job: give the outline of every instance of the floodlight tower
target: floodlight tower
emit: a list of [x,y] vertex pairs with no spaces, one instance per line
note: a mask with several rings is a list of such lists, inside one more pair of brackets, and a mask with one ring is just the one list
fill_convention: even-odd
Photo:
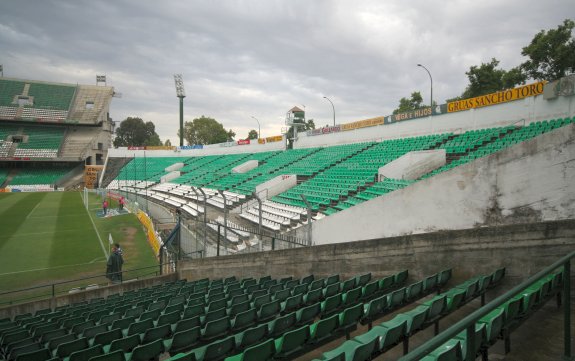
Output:
[[185,93],[183,81],[182,76],[182,74],[174,74],[175,85],[176,89],[177,97],[179,98],[180,114],[180,146],[183,146],[183,139],[184,134],[183,127],[183,100],[185,97]]

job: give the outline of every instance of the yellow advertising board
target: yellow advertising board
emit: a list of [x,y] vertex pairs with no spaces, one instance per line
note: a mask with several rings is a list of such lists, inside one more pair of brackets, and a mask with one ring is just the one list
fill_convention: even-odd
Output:
[[149,243],[153,250],[155,255],[158,256],[160,248],[160,242],[156,234],[154,229],[152,220],[147,216],[147,214],[140,210],[137,214],[139,220],[146,230],[146,235]]
[[265,138],[266,142],[270,143],[271,142],[275,142],[282,141],[283,137],[280,135],[276,136],[274,136]]
[[173,150],[177,147],[173,146],[146,146],[145,149],[148,150]]
[[383,117],[379,117],[367,119],[350,123],[342,124],[341,125],[341,131],[345,131],[368,127],[385,124],[384,123],[384,118],[386,117],[381,116]]
[[85,166],[84,177],[85,188],[92,189],[96,186],[98,180],[97,178],[99,170],[100,172],[103,168],[103,166]]
[[542,94],[546,81],[536,82],[538,83],[529,84],[519,87],[498,92],[471,98],[459,100],[447,103],[447,108],[448,112],[454,112],[461,111],[487,106],[508,102]]

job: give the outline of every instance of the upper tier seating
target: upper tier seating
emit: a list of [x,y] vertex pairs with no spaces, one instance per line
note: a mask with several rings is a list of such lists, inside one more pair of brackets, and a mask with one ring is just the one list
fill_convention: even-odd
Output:
[[22,135],[28,135],[28,142],[19,144],[14,154],[16,157],[33,157],[54,158],[56,157],[65,133],[65,128],[54,126],[41,127],[37,126],[28,126],[23,129]]
[[68,111],[76,90],[75,86],[60,85],[39,83],[31,83],[29,90],[28,95],[34,97],[34,108]]

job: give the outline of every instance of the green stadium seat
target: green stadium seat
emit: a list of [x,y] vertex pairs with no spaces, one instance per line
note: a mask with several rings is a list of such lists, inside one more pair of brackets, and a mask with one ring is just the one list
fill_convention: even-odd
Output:
[[147,329],[141,336],[141,343],[146,344],[155,340],[160,339],[166,339],[171,333],[171,329],[169,323],[164,325]]
[[459,340],[453,339],[434,350],[428,355],[423,358],[422,361],[458,361],[462,360],[461,348],[461,344]]
[[406,301],[410,301],[418,299],[421,296],[424,289],[424,284],[423,280],[418,282],[414,283],[406,287]]
[[91,361],[126,361],[123,350],[119,349],[120,350],[112,351],[114,352],[105,353],[102,355],[93,357],[88,360]]
[[297,329],[287,332],[282,336],[275,340],[275,346],[276,352],[273,359],[280,359],[289,358],[293,355],[303,351],[306,343],[310,336],[309,330],[309,326],[304,326]]
[[387,296],[385,295],[374,299],[364,305],[363,315],[361,319],[361,324],[369,324],[370,329],[373,321],[381,316],[385,311],[388,307]]
[[190,352],[194,354],[196,361],[204,361],[219,360],[223,359],[227,356],[233,354],[235,350],[235,340],[233,336],[230,336],[223,339],[215,341],[209,344],[195,349]]
[[163,342],[164,344],[164,349],[172,356],[185,351],[189,350],[199,343],[201,335],[201,331],[200,327],[195,327],[190,329],[180,331],[174,334],[172,338],[165,339]]
[[83,350],[89,347],[89,344],[87,339],[83,337],[72,341],[60,344],[55,350],[54,355],[61,359],[62,359],[68,356],[73,352]]
[[158,339],[145,344],[143,344],[135,347],[131,353],[126,353],[126,361],[142,361],[157,360],[164,351],[163,343],[161,339]]
[[139,335],[144,333],[147,330],[154,327],[153,321],[150,319],[146,319],[146,320],[135,322],[131,324],[125,332],[123,332],[125,336],[130,336],[135,334]]
[[112,343],[104,346],[104,353],[110,353],[117,350],[121,350],[125,353],[131,352],[134,348],[140,344],[140,337],[135,334],[130,336],[129,336],[112,341]]
[[281,313],[284,314],[292,312],[296,310],[302,305],[303,301],[303,294],[299,293],[297,295],[290,297],[285,300],[285,302],[282,302],[280,307],[281,309]]
[[333,350],[326,352],[322,354],[322,360],[340,360],[343,355],[345,361],[366,361],[371,359],[371,354],[373,353],[373,349],[376,342],[377,338],[375,338],[368,343],[361,343],[355,340],[348,340],[343,343],[339,346]]
[[321,314],[322,318],[326,317],[338,312],[342,302],[342,298],[340,293],[337,294],[332,296],[326,297],[324,301],[321,302]]
[[504,309],[498,308],[481,318],[478,322],[485,324],[486,334],[486,342],[491,345],[496,342],[498,337],[501,333],[503,327],[504,321]]
[[338,313],[312,324],[309,328],[310,330],[310,344],[320,344],[336,335],[339,325],[339,317]]
[[236,349],[238,350],[242,350],[249,347],[261,342],[265,340],[268,335],[268,324],[262,324],[238,333],[234,335],[235,339]]
[[262,305],[258,311],[258,321],[260,322],[269,320],[275,317],[280,311],[280,302],[276,300]]
[[342,297],[341,307],[344,308],[355,305],[359,300],[361,296],[362,288],[360,287],[356,287],[358,288],[351,289],[346,292],[343,293],[341,299]]
[[309,306],[303,307],[296,311],[296,325],[300,326],[301,325],[312,323],[319,315],[321,311],[321,306],[319,302],[317,302]]
[[[476,355],[481,351],[484,344],[486,340],[486,333],[485,324],[481,323],[476,323],[475,328],[475,341],[474,339],[475,350],[473,350],[474,354]],[[467,354],[467,331],[462,331],[454,338],[460,341],[461,345],[462,359],[466,360]]]
[[268,323],[268,332],[271,337],[276,337],[293,328],[297,321],[295,311],[286,315],[277,318],[273,320]]
[[388,290],[395,285],[395,277],[393,276],[388,276],[378,280],[379,285],[378,286],[380,292],[384,292]]
[[37,350],[31,351],[27,353],[23,353],[16,356],[14,356],[16,361],[43,361],[48,360],[53,356],[47,348],[43,348]]
[[399,314],[405,316],[406,322],[406,334],[411,335],[418,331],[422,329],[428,317],[429,306],[422,305],[401,314]]
[[314,289],[309,291],[304,295],[303,296],[303,302],[305,305],[309,305],[314,304],[320,301],[322,297],[323,293],[321,288],[317,288],[319,289]]
[[205,342],[208,342],[215,339],[228,334],[231,329],[231,324],[229,319],[227,316],[216,320],[208,322],[202,330],[200,339]]
[[323,290],[323,298],[326,299],[339,293],[340,286],[339,283],[332,283],[334,284],[326,285],[326,286]]
[[96,346],[89,347],[82,350],[75,351],[70,354],[69,357],[64,358],[63,361],[87,361],[94,357],[98,356],[103,354],[103,350],[102,346],[98,345],[94,345]]
[[247,348],[241,353],[234,356],[229,357],[224,360],[228,361],[265,361],[272,360],[274,355],[276,354],[275,343],[273,339],[268,339],[268,340]]
[[121,329],[117,328],[116,329],[112,329],[109,331],[107,331],[99,333],[94,336],[93,340],[91,340],[90,345],[102,345],[102,346],[111,344],[113,341],[122,338],[123,336]]
[[397,308],[402,305],[405,301],[406,293],[406,288],[404,287],[399,289],[398,289],[387,295],[388,300],[387,301],[389,307],[393,309]]
[[348,337],[350,332],[356,328],[358,323],[363,315],[363,304],[360,303],[356,305],[345,309],[339,315],[338,330],[345,332]]
[[228,316],[233,317],[242,312],[248,311],[251,307],[251,302],[249,301],[244,301],[246,302],[237,303],[228,308]]
[[251,308],[246,311],[238,313],[231,322],[231,330],[234,331],[242,330],[255,324],[257,320],[257,311],[253,308]]
[[446,312],[449,313],[453,312],[455,310],[460,307],[465,299],[466,294],[466,290],[457,288],[454,288],[444,293],[444,294],[447,298],[446,303]]
[[438,283],[438,274],[434,274],[436,275],[429,276],[424,279],[423,284],[423,289],[425,292],[429,292],[435,289]]
[[201,321],[199,316],[194,317],[182,319],[179,321],[174,325],[172,325],[172,333],[174,334],[178,332],[201,326]]
[[361,294],[360,299],[363,301],[369,300],[376,296],[379,290],[379,282],[377,281],[373,281],[364,285],[361,290]]

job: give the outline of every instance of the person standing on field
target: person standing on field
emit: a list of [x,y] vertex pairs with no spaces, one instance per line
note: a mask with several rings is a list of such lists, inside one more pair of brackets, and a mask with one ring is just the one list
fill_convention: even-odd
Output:
[[104,200],[102,205],[104,217],[105,216],[107,215],[108,204],[108,201],[106,200]]

